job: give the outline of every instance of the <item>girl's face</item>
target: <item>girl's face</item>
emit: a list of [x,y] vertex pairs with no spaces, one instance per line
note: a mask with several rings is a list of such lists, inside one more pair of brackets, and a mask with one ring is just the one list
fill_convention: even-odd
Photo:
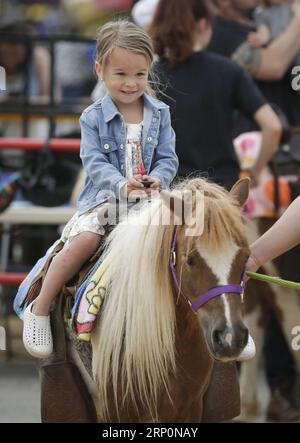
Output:
[[96,62],[96,70],[99,78],[103,80],[110,95],[117,105],[120,104],[132,104],[140,98],[144,93],[147,87],[150,66],[148,60],[144,55],[135,53],[121,48],[115,48],[110,55],[107,62],[103,66]]

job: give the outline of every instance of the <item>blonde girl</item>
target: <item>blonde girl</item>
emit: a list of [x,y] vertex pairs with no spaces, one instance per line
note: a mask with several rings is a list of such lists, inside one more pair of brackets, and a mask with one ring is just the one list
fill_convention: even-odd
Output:
[[23,340],[25,347],[30,354],[38,358],[45,358],[51,354],[53,347],[49,313],[52,302],[67,281],[78,272],[85,261],[89,259],[98,248],[105,230],[97,218],[97,212],[112,196],[116,201],[132,197],[146,198],[150,196],[151,191],[168,188],[177,171],[178,161],[175,152],[175,136],[171,126],[168,106],[150,95],[149,77],[153,61],[153,51],[151,39],[144,30],[125,20],[106,23],[98,32],[97,41],[96,72],[107,93],[84,111],[80,118],[81,130],[81,147],[80,154],[86,174],[84,186],[78,201],[78,211],[66,225],[61,238],[65,243],[63,248],[51,263],[39,295],[25,310]]

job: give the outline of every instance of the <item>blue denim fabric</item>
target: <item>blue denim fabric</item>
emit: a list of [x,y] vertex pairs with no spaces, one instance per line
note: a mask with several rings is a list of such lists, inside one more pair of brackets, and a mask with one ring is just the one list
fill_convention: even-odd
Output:
[[[86,109],[80,117],[81,131],[81,147],[80,154],[83,165],[87,173],[83,189],[78,201],[78,209],[81,214],[106,201],[110,197],[121,199],[120,190],[127,181],[125,174],[126,131],[124,120],[110,96],[106,95],[105,97],[97,101]],[[169,107],[165,104],[144,93],[143,140],[143,160],[147,174],[160,179],[162,189],[167,189],[176,174],[178,166],[178,160],[175,151],[175,134],[171,126]]]

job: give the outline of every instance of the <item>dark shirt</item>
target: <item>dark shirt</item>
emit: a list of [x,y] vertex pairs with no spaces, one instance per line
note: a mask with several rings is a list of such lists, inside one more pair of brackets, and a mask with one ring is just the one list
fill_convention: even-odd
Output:
[[174,68],[170,68],[166,61],[160,60],[157,65],[159,77],[162,83],[167,86],[160,98],[170,106],[171,112],[172,125],[176,134],[176,151],[179,158],[179,176],[184,177],[193,173],[204,173],[217,182],[229,188],[238,179],[239,167],[232,141],[234,110],[239,109],[250,117],[266,102],[248,74],[239,66],[226,58],[203,51],[193,54],[186,62],[179,64]]
[[[292,79],[288,70],[286,74],[281,80],[275,81],[256,81],[259,88],[268,101],[277,105],[284,111],[291,125],[300,125],[300,94],[294,91],[291,86]],[[213,35],[208,50],[215,53],[223,55],[230,58],[239,45],[246,41],[249,32],[255,28],[234,22],[226,20],[218,16],[214,23]],[[248,126],[243,119],[241,119],[236,130],[238,133],[253,129],[252,123],[248,121]]]

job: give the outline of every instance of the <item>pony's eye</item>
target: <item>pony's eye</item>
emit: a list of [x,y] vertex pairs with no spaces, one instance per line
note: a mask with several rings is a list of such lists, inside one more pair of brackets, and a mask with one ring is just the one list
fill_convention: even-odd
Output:
[[189,255],[187,259],[187,264],[190,266],[194,266],[196,263],[195,257],[193,255]]

